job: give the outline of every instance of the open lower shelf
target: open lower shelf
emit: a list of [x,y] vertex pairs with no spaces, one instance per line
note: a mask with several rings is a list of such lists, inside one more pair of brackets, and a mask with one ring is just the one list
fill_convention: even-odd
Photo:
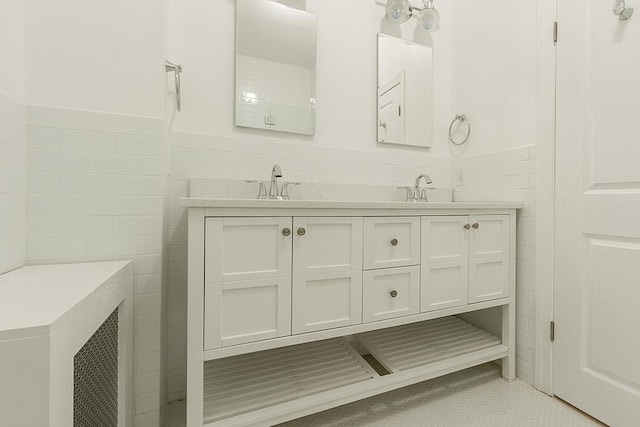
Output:
[[429,321],[374,331],[358,335],[358,341],[390,372],[399,372],[482,350],[501,346],[501,339],[454,316]]
[[204,419],[206,423],[253,411],[270,406],[376,378],[378,375],[350,345],[342,337],[322,341],[237,356],[205,362],[204,373]]
[[241,355],[204,362],[204,420],[206,426],[223,425],[235,425],[274,424],[365,398],[507,356],[509,348],[501,343],[501,339],[458,318],[452,316],[419,323],[384,329],[357,335],[357,339],[391,374],[380,376],[343,337]]

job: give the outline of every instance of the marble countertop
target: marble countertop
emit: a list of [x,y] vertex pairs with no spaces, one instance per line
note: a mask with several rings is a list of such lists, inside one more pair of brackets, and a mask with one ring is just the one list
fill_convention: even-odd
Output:
[[408,202],[386,201],[355,201],[333,200],[271,200],[249,199],[211,198],[190,197],[181,199],[181,205],[187,207],[226,208],[270,208],[293,209],[352,209],[417,210],[458,210],[481,209],[517,209],[523,206],[518,203],[468,202]]

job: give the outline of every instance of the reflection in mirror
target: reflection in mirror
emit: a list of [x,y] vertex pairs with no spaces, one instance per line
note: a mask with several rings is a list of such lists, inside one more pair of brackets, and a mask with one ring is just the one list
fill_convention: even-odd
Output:
[[237,0],[236,89],[236,125],[238,126],[314,135],[315,131],[316,15],[269,0]]
[[431,47],[383,34],[378,34],[378,115],[377,119],[378,129],[378,142],[409,145],[423,147],[432,147],[432,51]]

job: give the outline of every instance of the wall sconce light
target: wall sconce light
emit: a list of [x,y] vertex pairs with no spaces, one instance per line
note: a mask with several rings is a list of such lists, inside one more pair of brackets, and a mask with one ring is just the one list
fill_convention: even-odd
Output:
[[408,0],[387,0],[385,18],[390,22],[400,24],[408,21],[410,17],[415,16],[417,19],[419,28],[426,32],[431,32],[436,31],[439,27],[439,12],[433,7],[433,0],[423,0],[422,7],[418,8],[410,4]]

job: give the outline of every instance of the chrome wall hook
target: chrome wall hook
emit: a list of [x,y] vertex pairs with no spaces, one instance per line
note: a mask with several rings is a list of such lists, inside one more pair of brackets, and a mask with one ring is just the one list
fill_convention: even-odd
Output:
[[613,11],[614,15],[618,16],[620,21],[626,21],[633,15],[634,9],[630,7],[626,7],[626,3],[625,0],[614,0],[613,7]]
[[181,110],[181,84],[180,77],[182,70],[182,65],[174,64],[169,61],[165,61],[165,68],[166,72],[174,72],[174,79],[176,91],[176,107],[178,112],[182,111]]

